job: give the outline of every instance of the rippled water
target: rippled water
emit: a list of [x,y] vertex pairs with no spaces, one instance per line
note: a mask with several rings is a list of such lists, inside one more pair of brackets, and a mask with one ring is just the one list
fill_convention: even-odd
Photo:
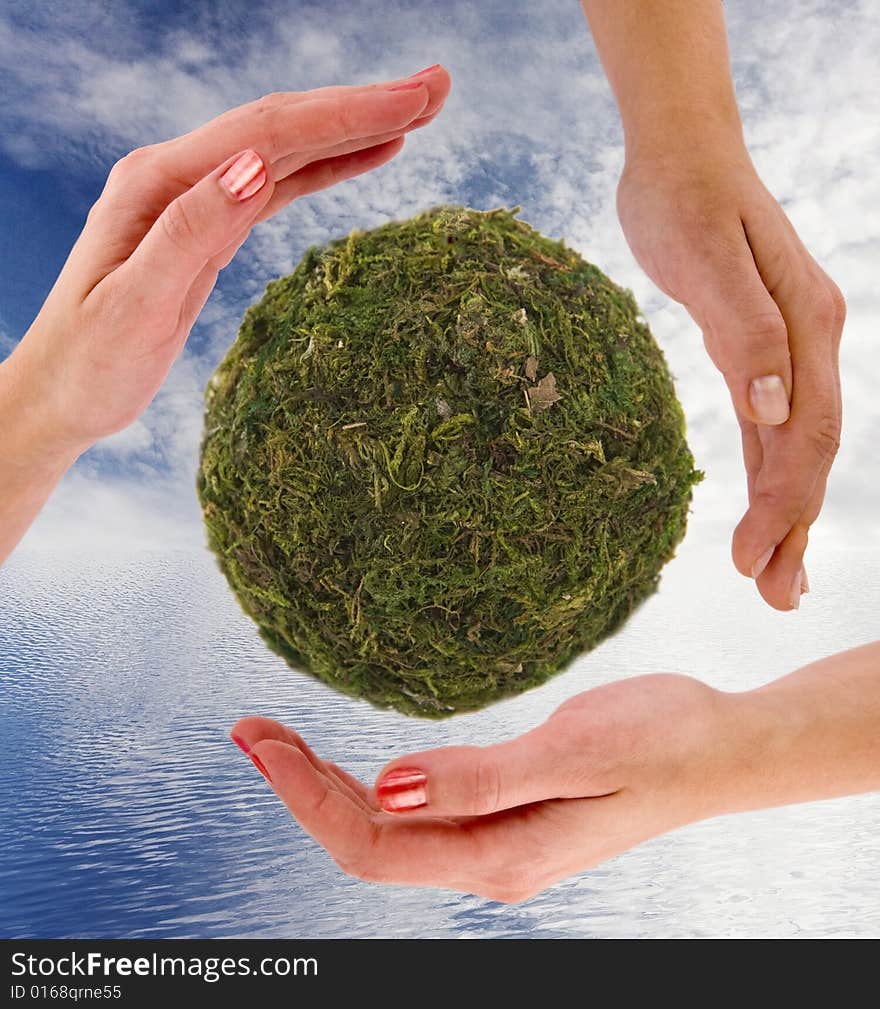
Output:
[[707,822],[655,840],[522,905],[512,907],[447,892],[370,885],[347,879],[295,824],[226,734],[237,716],[259,712],[295,725],[318,750],[368,779],[398,752],[454,742],[481,743],[519,732],[545,716],[566,696],[609,679],[657,670],[692,672],[723,688],[754,685],[829,652],[877,637],[876,555],[813,551],[812,593],[797,616],[775,615],[756,600],[749,584],[729,572],[726,547],[691,540],[668,570],[661,591],[638,612],[623,631],[550,685],[484,711],[438,724],[412,720],[341,697],[289,668],[264,647],[205,552],[97,557],[22,553],[0,571],[0,748],[3,758],[0,785],[0,936],[35,937],[554,937],[880,934],[880,796],[866,796]]

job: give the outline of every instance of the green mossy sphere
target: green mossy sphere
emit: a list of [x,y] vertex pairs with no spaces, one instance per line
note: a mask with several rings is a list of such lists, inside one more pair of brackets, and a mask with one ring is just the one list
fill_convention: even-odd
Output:
[[236,340],[209,384],[198,489],[212,547],[236,596],[272,650],[337,689],[410,714],[440,718],[540,684],[615,629],[657,585],[660,570],[684,535],[692,486],[699,477],[685,439],[684,422],[667,366],[631,295],[563,244],[544,237],[505,209],[488,212],[443,207],[309,250],[292,275],[269,283],[262,300],[248,309]]

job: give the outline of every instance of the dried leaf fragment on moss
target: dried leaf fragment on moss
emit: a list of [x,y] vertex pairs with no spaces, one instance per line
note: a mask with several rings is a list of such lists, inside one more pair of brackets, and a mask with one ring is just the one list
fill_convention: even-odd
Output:
[[529,406],[532,411],[537,412],[548,409],[561,399],[562,395],[557,391],[555,375],[551,372],[538,381],[537,385],[528,388],[527,393]]

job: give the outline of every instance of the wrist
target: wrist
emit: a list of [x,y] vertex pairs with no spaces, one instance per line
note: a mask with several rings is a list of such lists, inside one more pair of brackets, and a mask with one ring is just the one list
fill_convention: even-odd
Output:
[[781,785],[780,770],[790,766],[799,730],[795,713],[784,709],[762,689],[738,693],[719,692],[719,716],[716,728],[721,756],[721,766],[711,816],[760,809],[785,803],[786,799],[780,792]]
[[696,109],[686,99],[679,103],[672,102],[660,108],[639,109],[639,114],[623,117],[626,167],[639,162],[703,163],[744,158],[749,160],[738,110],[735,101]]
[[39,364],[32,352],[26,336],[7,359],[0,363],[0,430],[4,431],[0,444],[0,463],[23,473],[45,476],[57,480],[76,460],[89,445],[74,439],[55,422],[57,412],[49,374]]

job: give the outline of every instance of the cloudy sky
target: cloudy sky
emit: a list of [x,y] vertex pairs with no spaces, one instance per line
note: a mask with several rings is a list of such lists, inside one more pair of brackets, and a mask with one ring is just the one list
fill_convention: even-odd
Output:
[[[708,476],[695,501],[693,525],[728,533],[745,506],[738,438],[725,388],[704,353],[696,326],[642,275],[623,240],[614,211],[614,189],[624,153],[616,110],[576,0],[445,2],[252,3],[239,5],[112,2],[33,4],[6,1],[0,7],[0,166],[0,358],[9,352],[36,314],[114,161],[133,147],[170,138],[262,93],[388,78],[442,61],[453,75],[453,93],[440,119],[410,138],[402,155],[381,171],[295,203],[278,217],[259,226],[219,283],[167,383],[143,420],[84,455],[27,537],[26,547],[88,546],[111,541],[128,547],[199,544],[203,537],[193,488],[205,382],[233,338],[245,307],[258,298],[268,280],[290,271],[308,245],[448,201],[482,208],[520,204],[525,220],[572,245],[635,293],[670,361],[689,420],[692,448]],[[737,88],[750,146],[759,170],[815,256],[841,285],[850,309],[842,357],[846,411],[844,441],[818,534],[856,547],[877,526],[879,482],[873,477],[880,412],[877,398],[880,236],[880,8],[875,0],[768,4],[763,0],[728,0],[726,5]]]

